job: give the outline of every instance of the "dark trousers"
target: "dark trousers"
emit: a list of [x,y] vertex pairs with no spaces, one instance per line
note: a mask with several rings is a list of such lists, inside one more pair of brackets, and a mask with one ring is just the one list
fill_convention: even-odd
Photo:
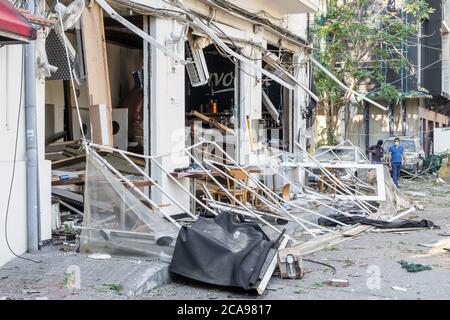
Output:
[[395,162],[393,163],[392,164],[392,176],[394,184],[398,187],[398,181],[400,176],[400,172],[402,165],[402,163],[400,162]]

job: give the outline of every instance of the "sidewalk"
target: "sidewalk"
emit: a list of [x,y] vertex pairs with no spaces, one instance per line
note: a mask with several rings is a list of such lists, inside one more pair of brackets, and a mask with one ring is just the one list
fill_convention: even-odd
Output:
[[36,255],[25,254],[24,257],[43,261],[39,264],[17,258],[0,268],[0,299],[125,299],[135,296],[169,281],[168,264],[159,261],[141,257],[115,257],[105,260],[93,259],[84,254],[60,251],[57,246],[46,246]]

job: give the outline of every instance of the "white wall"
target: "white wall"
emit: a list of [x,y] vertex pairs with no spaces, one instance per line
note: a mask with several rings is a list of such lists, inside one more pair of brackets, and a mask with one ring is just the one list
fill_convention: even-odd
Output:
[[2,177],[0,184],[0,266],[10,260],[13,256],[8,249],[6,245],[4,229],[8,195],[13,167],[14,151],[14,144],[17,128],[17,122],[20,100],[22,104],[18,131],[19,135],[18,137],[17,158],[14,183],[9,210],[8,225],[8,236],[9,242],[12,248],[17,254],[23,254],[26,250],[26,184],[25,149],[25,119],[24,100],[20,98],[22,53],[22,46],[18,45],[0,47],[0,151],[0,174]]
[[[26,187],[27,183],[26,178],[25,121],[24,93],[20,98],[22,74],[22,45],[8,45],[0,48],[0,151],[0,174],[1,178],[0,185],[0,266],[14,257],[7,247],[4,230],[6,218],[7,203],[13,167],[16,132],[18,132],[16,165],[8,217],[8,240],[13,251],[18,254],[22,254],[27,250]],[[40,191],[40,211],[41,229],[40,240],[46,240],[51,238],[50,214],[51,201],[50,184],[51,166],[50,161],[45,161],[45,116],[44,99],[45,85],[43,80],[36,80],[36,97],[37,119],[39,175]],[[17,121],[20,109],[19,125],[17,129]]]

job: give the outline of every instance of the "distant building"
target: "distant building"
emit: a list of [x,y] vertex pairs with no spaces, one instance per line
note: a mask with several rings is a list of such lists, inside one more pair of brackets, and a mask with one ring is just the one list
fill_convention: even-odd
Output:
[[[351,122],[347,124],[347,138],[364,150],[381,139],[385,139],[392,136],[416,136],[420,138],[422,146],[426,154],[432,154],[433,128],[450,126],[450,95],[450,43],[448,26],[450,22],[450,5],[449,1],[427,0],[429,4],[435,11],[428,20],[423,21],[421,30],[416,35],[405,38],[401,47],[397,48],[412,64],[411,68],[404,67],[398,74],[386,68],[385,72],[388,82],[394,85],[401,93],[401,100],[397,103],[390,104],[378,99],[376,92],[369,92],[368,96],[388,108],[387,112],[365,102],[362,107],[356,110]],[[402,1],[388,0],[389,5],[397,10],[399,17],[411,23],[411,19],[402,9]],[[324,113],[318,110],[317,117],[312,129],[317,137],[325,124]],[[367,86],[361,85],[360,92],[367,92]],[[339,134],[340,122],[336,119],[337,124],[336,133]]]

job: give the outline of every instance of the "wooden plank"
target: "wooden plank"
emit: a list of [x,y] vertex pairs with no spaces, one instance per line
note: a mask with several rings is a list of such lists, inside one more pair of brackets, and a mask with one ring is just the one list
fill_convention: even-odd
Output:
[[[67,179],[64,179],[52,181],[52,186],[78,185],[86,183],[85,182],[85,177],[86,176],[82,175],[81,176]],[[137,188],[147,187],[153,185],[150,181],[146,180],[130,180],[130,182],[134,184]],[[122,182],[125,187],[129,188],[129,186],[124,182]]]
[[371,232],[378,233],[403,233],[415,231],[431,230],[428,228],[421,227],[423,228],[416,227],[418,228],[401,228],[383,229],[377,229],[371,230]]
[[102,103],[102,104],[91,105],[89,109],[89,113],[90,123],[92,128],[92,132],[91,137],[94,143],[109,146],[113,144],[112,136],[110,134],[109,128],[112,127],[112,118],[109,117],[111,112],[106,105]]
[[[275,254],[270,265],[263,278],[259,284],[257,288],[257,291],[259,295],[263,294],[270,280],[277,265],[278,254]],[[281,249],[285,248],[289,241],[288,237],[284,236],[279,247],[279,249]]]
[[67,179],[64,179],[52,181],[52,186],[59,186],[77,184],[84,184],[85,180],[85,179],[84,175],[79,177]]
[[45,144],[47,146],[67,136],[65,131],[61,131],[61,132],[56,133],[53,135],[47,138]]
[[[107,111],[106,115],[107,119],[106,124],[107,128],[103,128],[99,127],[97,122],[92,124],[93,142],[99,144],[107,142],[106,145],[112,147],[113,143],[112,130],[112,107],[107,59],[106,43],[103,18],[103,11],[97,2],[93,1],[91,7],[86,6],[83,11],[81,27],[83,34],[83,45],[85,57],[85,65],[87,73],[87,87],[90,106],[105,104]],[[108,132],[108,141],[99,141],[98,131]]]
[[71,140],[73,141],[68,141],[57,143],[52,143],[47,146],[46,147],[46,153],[59,152],[63,151],[66,147],[70,145],[74,145],[79,144],[79,141],[77,140]]
[[85,159],[86,155],[84,154],[76,156],[75,156],[60,160],[52,162],[52,169],[56,169],[71,165],[85,161]]
[[[153,185],[153,183],[147,180],[130,180],[131,183],[134,184],[135,187],[139,188],[151,186]],[[124,182],[123,181],[124,186],[128,188],[130,187]]]
[[[209,177],[206,172],[202,171],[192,172],[187,171],[182,171],[180,172],[171,172],[170,175],[177,179],[187,178],[196,179],[204,179],[209,178]],[[214,171],[209,173],[215,177],[219,177],[222,175],[218,172]]]
[[[328,234],[314,239],[307,242],[298,244],[292,247],[281,249],[277,252],[281,256],[285,256],[289,254],[298,256],[302,256],[316,252],[328,247],[330,247],[343,242],[354,238],[366,232],[374,230],[375,226],[363,225],[358,224],[345,230],[339,234]],[[410,213],[416,211],[414,207],[404,211],[389,219],[386,221],[392,222],[399,219],[404,216]],[[379,218],[377,214],[371,218],[377,219]]]
[[234,130],[230,128],[227,127],[211,117],[205,116],[205,115],[201,113],[196,111],[192,111],[191,114],[191,115],[196,117],[204,121],[209,123],[213,126],[220,130],[224,131],[226,133],[234,135]]

